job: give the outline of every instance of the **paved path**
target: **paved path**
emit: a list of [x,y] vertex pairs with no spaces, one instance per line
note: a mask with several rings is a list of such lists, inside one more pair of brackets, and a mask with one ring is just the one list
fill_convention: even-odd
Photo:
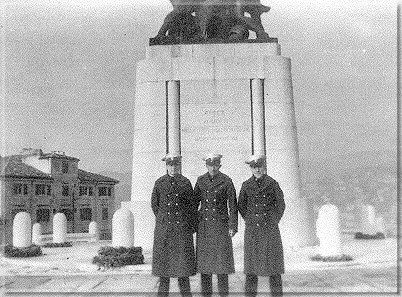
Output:
[[[157,278],[150,276],[149,272],[141,271],[128,274],[93,274],[57,276],[2,276],[1,291],[3,296],[134,296],[155,296]],[[397,266],[392,266],[373,268],[348,268],[314,271],[293,271],[283,276],[285,296],[319,296],[323,293],[329,293],[333,296],[346,296],[353,292],[360,293],[359,296],[368,296],[380,293],[393,293],[386,296],[397,296]],[[243,296],[244,276],[241,272],[229,276],[231,292],[231,296]],[[259,296],[268,296],[269,288],[267,278],[263,277],[259,282]],[[199,280],[199,275],[190,278],[194,296],[199,296],[200,285]],[[171,297],[179,296],[178,291],[177,282],[174,278],[171,282]],[[214,287],[217,281],[214,277]]]

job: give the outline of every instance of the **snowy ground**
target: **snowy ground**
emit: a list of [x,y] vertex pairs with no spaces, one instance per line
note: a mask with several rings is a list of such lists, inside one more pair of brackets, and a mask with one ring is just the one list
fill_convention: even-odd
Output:
[[[39,257],[29,258],[8,258],[0,257],[0,267],[1,275],[56,275],[93,274],[124,274],[128,273],[145,274],[150,274],[151,268],[151,251],[144,251],[145,264],[128,266],[104,271],[98,269],[96,265],[91,264],[92,258],[97,255],[98,249],[102,246],[111,245],[111,241],[101,241],[96,243],[82,242],[74,242],[72,247],[58,248],[42,248],[44,255]],[[318,253],[318,247],[308,247],[297,250],[291,250],[285,251],[285,265],[286,272],[309,270],[353,268],[386,267],[397,266],[397,242],[396,238],[390,238],[382,240],[354,240],[351,235],[344,234],[342,240],[342,253],[352,256],[354,260],[347,262],[318,262],[312,261],[308,258]],[[243,271],[243,249],[239,247],[234,249],[235,259],[236,271]]]

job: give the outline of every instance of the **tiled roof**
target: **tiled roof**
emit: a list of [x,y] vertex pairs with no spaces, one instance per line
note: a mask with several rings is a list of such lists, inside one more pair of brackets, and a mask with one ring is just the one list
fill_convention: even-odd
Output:
[[105,176],[102,175],[89,172],[79,169],[78,170],[78,179],[81,181],[87,181],[106,182],[115,183],[115,184],[119,183],[119,181],[115,179]]
[[0,176],[11,177],[31,178],[46,179],[53,179],[50,175],[43,172],[33,167],[22,162],[20,155],[14,155],[12,156],[4,157],[0,157]]
[[40,159],[53,158],[61,159],[74,160],[78,160],[79,162],[79,159],[74,157],[67,156],[67,155],[55,152],[50,152],[52,153],[47,153],[43,154],[39,157]]

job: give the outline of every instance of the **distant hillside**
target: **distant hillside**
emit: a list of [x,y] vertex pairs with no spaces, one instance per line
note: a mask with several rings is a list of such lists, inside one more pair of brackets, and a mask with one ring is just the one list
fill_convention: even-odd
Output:
[[371,152],[363,151],[350,154],[337,156],[317,161],[304,159],[301,160],[301,171],[302,181],[313,181],[321,177],[326,176],[332,177],[335,176],[341,176],[358,168],[379,167],[384,167],[388,168],[396,173],[397,159],[397,155],[396,151],[373,151]]

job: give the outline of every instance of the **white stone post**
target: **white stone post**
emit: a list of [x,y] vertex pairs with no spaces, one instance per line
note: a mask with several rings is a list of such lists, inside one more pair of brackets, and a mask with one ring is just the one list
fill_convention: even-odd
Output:
[[42,243],[42,227],[40,223],[35,223],[32,227],[32,243],[36,245],[41,245]]
[[66,217],[64,213],[56,213],[53,218],[53,243],[63,243],[67,241],[67,221]]
[[265,155],[265,132],[264,109],[264,96],[263,89],[264,79],[252,79],[251,82],[252,111],[253,111],[252,115],[253,123],[252,121],[254,154],[259,155]]
[[13,246],[19,248],[23,248],[28,247],[32,244],[31,237],[31,219],[29,213],[25,212],[20,212],[15,215],[13,222]]
[[319,247],[319,253],[322,257],[337,256],[341,256],[341,236],[339,214],[338,208],[334,205],[330,204],[326,204],[321,207],[319,211],[316,225],[317,231],[317,236],[319,239],[320,244]]
[[167,119],[168,125],[167,129],[168,137],[168,152],[172,154],[180,154],[180,81],[167,81]]
[[384,234],[385,237],[386,233],[386,228],[385,223],[383,217],[379,216],[380,217],[376,217],[375,222],[375,230],[377,234],[379,232]]
[[132,214],[128,209],[124,209],[120,208],[114,214],[112,220],[112,247],[134,247],[134,218]]
[[89,224],[89,233],[91,237],[90,241],[93,242],[97,242],[99,239],[99,233],[98,226],[97,222],[93,221]]
[[361,231],[363,234],[372,235],[376,234],[376,228],[375,211],[374,206],[365,204],[363,204],[361,210],[361,218],[360,216],[361,224]]

